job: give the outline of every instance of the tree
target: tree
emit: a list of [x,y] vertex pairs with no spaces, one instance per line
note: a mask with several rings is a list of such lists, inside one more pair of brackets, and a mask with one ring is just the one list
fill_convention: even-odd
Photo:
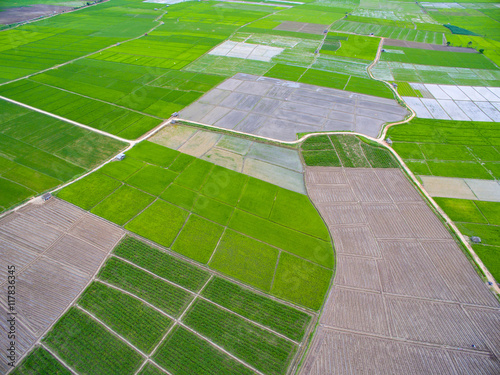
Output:
[[450,46],[451,42],[449,41],[447,41],[446,44],[448,46]]
[[469,41],[467,44],[468,47],[471,47],[472,45],[472,41]]
[[482,54],[484,53],[484,49],[479,49],[479,53]]

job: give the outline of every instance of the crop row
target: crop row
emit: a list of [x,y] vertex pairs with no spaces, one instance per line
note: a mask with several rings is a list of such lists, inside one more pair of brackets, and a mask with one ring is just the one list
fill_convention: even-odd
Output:
[[112,252],[116,255],[126,259],[143,268],[147,269],[153,273],[191,290],[195,291],[199,290],[208,279],[208,273],[194,266],[180,260],[166,253],[148,245],[132,237],[125,237]]
[[86,290],[79,300],[78,305],[90,312],[112,329],[141,350],[146,353],[150,353],[156,344],[158,343],[172,323],[171,319],[139,300],[110,287],[94,281]]
[[301,341],[309,324],[311,319],[310,315],[244,288],[219,277],[214,277],[208,284],[202,293],[203,296],[218,304],[247,318],[270,328],[296,341]]
[[191,299],[191,294],[165,281],[116,258],[110,258],[98,274],[99,279],[114,285],[131,293],[141,298],[167,313],[175,317],[180,315]]
[[297,349],[294,344],[254,325],[239,317],[203,300],[197,300],[184,318],[185,324],[216,343],[259,370],[271,374],[282,374],[286,369]]

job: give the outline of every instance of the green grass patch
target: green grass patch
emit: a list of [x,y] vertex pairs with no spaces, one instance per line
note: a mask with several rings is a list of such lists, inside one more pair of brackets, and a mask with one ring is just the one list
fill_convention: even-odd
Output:
[[427,164],[432,174],[436,176],[453,177],[467,178],[480,179],[494,179],[480,163],[474,162],[463,162],[459,161],[455,162],[427,161]]
[[290,228],[319,238],[326,241],[330,241],[330,236],[327,228],[308,196],[280,188],[277,193],[275,202],[269,219],[272,221]]
[[154,199],[154,197],[127,185],[123,185],[115,191],[90,211],[93,213],[117,224],[122,225],[131,219],[150,204]]
[[90,312],[102,321],[114,331],[124,337],[141,350],[146,353],[150,353],[172,324],[172,320],[141,301],[101,283],[93,282],[85,291],[79,300],[78,305]]
[[426,162],[424,161],[405,161],[405,163],[412,172],[417,175],[432,175],[428,166]]
[[268,374],[284,374],[297,349],[294,344],[267,331],[251,323],[204,300],[196,300],[184,319],[187,325],[224,348],[233,354],[256,368]]
[[157,367],[151,363],[149,361],[144,367],[138,374],[141,375],[164,375],[164,372]]
[[2,174],[3,177],[12,181],[14,181],[38,193],[40,193],[55,187],[56,186],[63,182],[62,181],[44,174],[36,171],[30,168],[17,164],[13,168]]
[[331,243],[293,230],[236,209],[229,224],[229,227],[257,239],[285,250],[329,268],[333,268],[334,262],[333,251]]
[[278,189],[278,187],[267,182],[251,177],[249,177],[246,185],[237,207],[243,210],[254,214],[264,218],[268,218],[271,212]]
[[390,151],[378,145],[369,144],[362,141],[361,146],[366,158],[370,164],[372,168],[399,168],[399,164]]
[[318,136],[313,136],[308,138],[304,141],[302,142],[301,147],[302,150],[333,150],[334,148],[330,141],[329,137],[326,135],[322,135]]
[[180,326],[176,326],[154,354],[152,359],[170,372],[179,375],[187,375],[208,373],[219,374],[227,374],[250,375],[255,373],[247,368],[190,331]]
[[170,247],[177,234],[182,227],[188,215],[187,211],[160,200],[158,200],[150,206],[126,225],[125,228],[144,237],[152,240],[163,246]]
[[178,174],[169,170],[153,165],[147,165],[136,173],[134,174],[126,180],[127,183],[142,190],[157,196],[161,194],[166,188],[178,175]]
[[132,237],[125,237],[113,251],[114,254],[126,259],[139,266],[159,276],[175,283],[190,290],[195,291],[199,290],[208,279],[209,275],[206,271],[200,269],[169,254],[156,248],[150,246]]
[[219,277],[216,277],[211,280],[201,294],[212,301],[253,321],[261,324],[294,340],[299,341],[303,338],[311,319],[310,315],[286,305],[258,294]]
[[[379,38],[350,34],[328,33],[323,47],[321,51],[322,53],[326,52],[333,55],[368,60],[374,60],[379,46],[380,40]],[[332,50],[330,46],[335,46],[340,41],[340,48]]]
[[432,199],[434,199],[450,218],[452,220],[458,222],[481,223],[487,224],[488,222],[477,207],[474,201],[470,200],[449,198],[442,198],[436,197]]
[[85,169],[70,163],[60,158],[40,150],[36,150],[28,155],[16,159],[17,163],[24,165],[35,170],[62,181],[67,181],[76,175],[81,174],[85,171]]
[[316,151],[302,151],[302,155],[307,166],[334,166],[338,167],[343,166],[337,154],[334,150],[318,150]]
[[421,160],[425,159],[425,158],[418,144],[412,143],[401,143],[397,142],[399,143],[393,143],[392,148],[404,159],[416,159]]
[[420,148],[426,159],[431,160],[470,161],[474,161],[475,159],[473,155],[469,151],[466,146],[460,145],[433,144],[426,143],[428,144],[421,144]]
[[190,155],[182,153],[179,153],[176,158],[169,167],[169,169],[175,172],[180,173],[192,162],[196,159],[196,158]]
[[171,249],[201,263],[206,264],[210,258],[223,232],[223,227],[212,222],[195,215],[191,215],[181,231]]
[[286,253],[282,253],[280,257],[276,272],[274,283],[271,293],[279,297],[297,304],[308,307],[314,310],[319,310],[327,293],[333,273],[332,271]]
[[188,165],[176,180],[177,184],[190,188],[194,190],[200,190],[202,186],[210,172],[213,166],[213,164],[203,160],[199,159],[195,159],[192,163]]
[[0,206],[7,208],[21,202],[26,199],[34,195],[35,192],[25,187],[13,182],[6,179],[0,177],[0,190],[3,194],[0,194]]
[[491,225],[500,225],[500,202],[477,201],[473,201],[479,209],[486,218]]
[[314,69],[308,69],[302,76],[299,81],[299,82],[322,86],[343,90],[347,83],[349,76],[347,75]]
[[496,246],[487,246],[478,244],[476,245],[472,245],[473,249],[483,262],[493,276],[497,281],[500,281],[500,247]]
[[149,163],[164,167],[168,167],[172,163],[179,153],[179,152],[157,144],[147,141],[143,141],[136,145],[130,150],[125,154],[136,159],[145,161]]
[[165,200],[176,205],[186,209],[190,211],[199,195],[193,191],[178,185],[173,182],[161,195],[160,197]]
[[27,357],[25,357],[12,373],[14,375],[33,375],[40,374],[63,375],[69,375],[72,373],[65,367],[45,349],[38,345]]
[[64,362],[80,373],[93,374],[121,374],[134,373],[140,366],[143,360],[142,356],[83,312],[73,307],[57,322],[43,340]]
[[57,193],[58,197],[78,206],[86,210],[89,210],[122,185],[121,182],[98,172],[96,172],[68,186]]
[[294,66],[283,64],[278,63],[269,70],[264,76],[275,78],[287,80],[292,81],[298,81],[301,76],[306,70],[306,68]]
[[199,195],[197,199],[192,208],[192,212],[193,212],[203,217],[222,225],[227,225],[233,211],[233,207],[220,202],[202,195]]
[[204,195],[221,201],[229,205],[234,206],[238,203],[239,198],[247,180],[247,176],[243,174],[218,166],[214,166],[208,178],[201,191]]
[[103,166],[100,170],[100,172],[109,176],[117,179],[123,181],[142,168],[145,164],[144,162],[136,159],[126,157],[123,161],[114,161]]
[[223,236],[210,263],[211,267],[219,271],[265,291],[269,291],[272,283],[275,268],[278,257],[279,251],[275,248],[230,230],[227,230]]
[[116,258],[109,258],[105,265],[98,274],[98,278],[127,291],[148,302],[168,314],[175,317],[179,316],[192,298],[189,293],[125,262]]
[[469,237],[473,236],[477,236],[481,238],[481,243],[487,245],[492,245],[497,246],[500,242],[500,226],[486,225],[482,224],[466,223],[457,223],[456,225],[462,234]]

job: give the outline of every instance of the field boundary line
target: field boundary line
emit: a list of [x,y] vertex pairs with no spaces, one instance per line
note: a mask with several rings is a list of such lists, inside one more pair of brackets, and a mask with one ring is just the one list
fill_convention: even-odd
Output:
[[[70,64],[74,62],[91,56],[95,54],[99,53],[116,46],[119,42],[121,44],[132,41],[143,37],[145,33],[141,33],[139,36],[121,41],[113,44],[96,51],[90,53],[73,59],[60,64],[55,65],[45,69],[14,79],[6,82],[0,83],[0,86],[6,85],[12,83],[25,79],[29,78],[36,75],[41,74],[50,70],[57,69],[63,66]],[[157,18],[152,22],[159,22],[159,24],[155,26],[148,31],[146,31],[146,35],[150,33],[160,26],[165,23],[162,21],[158,21],[158,19],[164,16],[169,11],[165,11]],[[60,15],[58,14],[53,16]],[[83,8],[79,8],[78,10]]]
[[0,95],[0,99],[2,99],[9,102],[23,107],[31,110],[54,118],[88,130],[114,139],[126,143],[130,144],[134,142],[120,137],[89,126],[66,118],[55,114],[29,105],[6,97]]
[[101,325],[109,332],[118,338],[144,357],[148,356],[141,350],[134,345],[128,340],[121,335],[116,332],[110,327],[98,318],[93,314],[79,305],[80,304],[74,304],[74,308],[75,307],[87,315],[93,320],[100,324]]
[[[165,118],[160,117],[142,112],[131,108],[122,106],[115,103],[92,97],[82,94],[63,88],[42,82],[32,80],[28,78],[28,81],[44,86],[48,87],[65,92],[82,97],[102,103],[137,113],[141,115],[155,118],[159,120],[165,120]],[[132,126],[132,124],[128,126]],[[128,128],[124,128],[124,130]]]
[[43,343],[41,343],[40,346],[44,349],[48,351],[55,359],[65,367],[72,373],[76,375],[80,375],[79,374],[56,354],[46,345]]

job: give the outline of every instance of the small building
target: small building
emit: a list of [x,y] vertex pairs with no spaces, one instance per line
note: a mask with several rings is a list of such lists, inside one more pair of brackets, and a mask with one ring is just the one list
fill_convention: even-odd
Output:
[[47,193],[43,195],[42,198],[43,201],[48,201],[52,197],[51,193]]
[[126,155],[124,153],[120,153],[115,159],[118,161],[124,160],[124,159]]

